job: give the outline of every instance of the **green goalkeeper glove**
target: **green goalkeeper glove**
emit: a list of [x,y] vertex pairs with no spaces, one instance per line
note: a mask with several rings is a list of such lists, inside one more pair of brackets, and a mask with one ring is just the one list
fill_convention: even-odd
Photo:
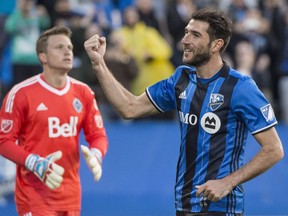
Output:
[[94,148],[93,148],[90,150],[87,146],[81,145],[81,150],[83,154],[85,160],[88,166],[92,172],[94,176],[94,179],[95,181],[99,181],[102,175],[102,155],[100,151],[98,149]]
[[58,160],[62,157],[62,153],[60,150],[49,155],[45,158],[35,154],[31,154],[26,158],[25,163],[25,167],[36,175],[46,186],[52,190],[53,190],[60,187],[63,180],[64,168],[60,166],[55,163],[54,162]]

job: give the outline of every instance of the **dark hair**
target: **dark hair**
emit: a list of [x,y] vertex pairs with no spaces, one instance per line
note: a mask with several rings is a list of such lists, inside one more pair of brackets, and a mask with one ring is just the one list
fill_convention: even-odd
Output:
[[192,19],[201,21],[206,22],[210,25],[209,26],[207,32],[209,36],[210,40],[210,42],[216,39],[223,39],[224,43],[223,47],[221,48],[220,52],[223,53],[228,45],[229,44],[232,33],[232,21],[222,12],[221,11],[204,8],[199,10],[198,10],[192,14]]
[[70,38],[71,38],[72,34],[72,31],[68,28],[64,26],[56,26],[54,27],[49,29],[41,33],[41,34],[38,39],[36,43],[36,50],[37,54],[41,53],[46,52],[47,46],[47,42],[49,37],[55,35],[64,35]]

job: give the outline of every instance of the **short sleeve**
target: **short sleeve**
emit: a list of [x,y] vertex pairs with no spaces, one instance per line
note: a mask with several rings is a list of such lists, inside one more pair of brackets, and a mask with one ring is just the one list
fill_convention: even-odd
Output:
[[156,108],[161,112],[165,112],[176,109],[175,95],[174,84],[174,78],[173,74],[170,78],[160,81],[151,86],[146,88],[146,92],[149,98]]
[[232,103],[232,105],[234,108],[234,113],[238,119],[244,121],[251,133],[254,134],[264,130],[273,126],[277,124],[277,120],[274,114],[273,108],[264,95],[259,89],[256,84],[251,78],[246,78],[248,79],[241,80],[236,87]]

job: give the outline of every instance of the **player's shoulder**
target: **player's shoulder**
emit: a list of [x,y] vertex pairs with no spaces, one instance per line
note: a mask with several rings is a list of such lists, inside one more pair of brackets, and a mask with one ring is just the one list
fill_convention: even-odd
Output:
[[177,77],[175,78],[179,78],[184,73],[188,75],[196,72],[196,68],[192,66],[185,65],[182,65],[178,66],[175,70],[175,71],[172,76]]
[[24,93],[28,91],[33,88],[34,85],[35,87],[35,84],[39,83],[39,75],[38,75],[31,77],[17,84],[12,87],[8,94],[11,95],[19,94],[20,93]]
[[5,97],[3,104],[5,104],[5,111],[8,112],[12,112],[12,109],[16,101],[17,101],[18,104],[21,104],[22,108],[26,103],[27,97],[29,97],[33,94],[37,94],[37,90],[35,86],[37,86],[38,82],[39,82],[38,75],[36,75],[21,82],[13,86],[10,90]]
[[[235,87],[235,92],[237,92],[237,95],[247,95],[247,96],[253,92],[258,91],[259,91],[259,89],[256,83],[252,77],[246,74],[244,74],[234,69],[230,69],[229,74],[232,77],[238,79],[237,83]],[[246,93],[249,92],[249,94]]]
[[246,90],[252,88],[258,88],[256,83],[251,76],[248,75],[240,72],[234,69],[231,69],[230,67],[229,74],[230,76],[238,80],[236,85],[238,90],[239,89],[240,89],[244,91],[245,88]]
[[230,68],[229,73],[230,76],[235,78],[239,80],[241,82],[243,82],[248,81],[253,79],[248,75],[240,72],[232,68]]
[[185,65],[181,65],[177,67],[175,71],[175,73],[192,72],[195,72],[196,70],[196,68],[192,66]]

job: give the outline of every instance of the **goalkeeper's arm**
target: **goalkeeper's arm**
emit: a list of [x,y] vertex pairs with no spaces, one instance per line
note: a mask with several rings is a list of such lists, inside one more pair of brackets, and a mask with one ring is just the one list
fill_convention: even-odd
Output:
[[85,160],[88,166],[92,172],[94,176],[94,180],[97,181],[99,181],[102,175],[102,155],[101,151],[96,148],[91,148],[90,150],[87,146],[81,145],[81,150],[83,154]]

